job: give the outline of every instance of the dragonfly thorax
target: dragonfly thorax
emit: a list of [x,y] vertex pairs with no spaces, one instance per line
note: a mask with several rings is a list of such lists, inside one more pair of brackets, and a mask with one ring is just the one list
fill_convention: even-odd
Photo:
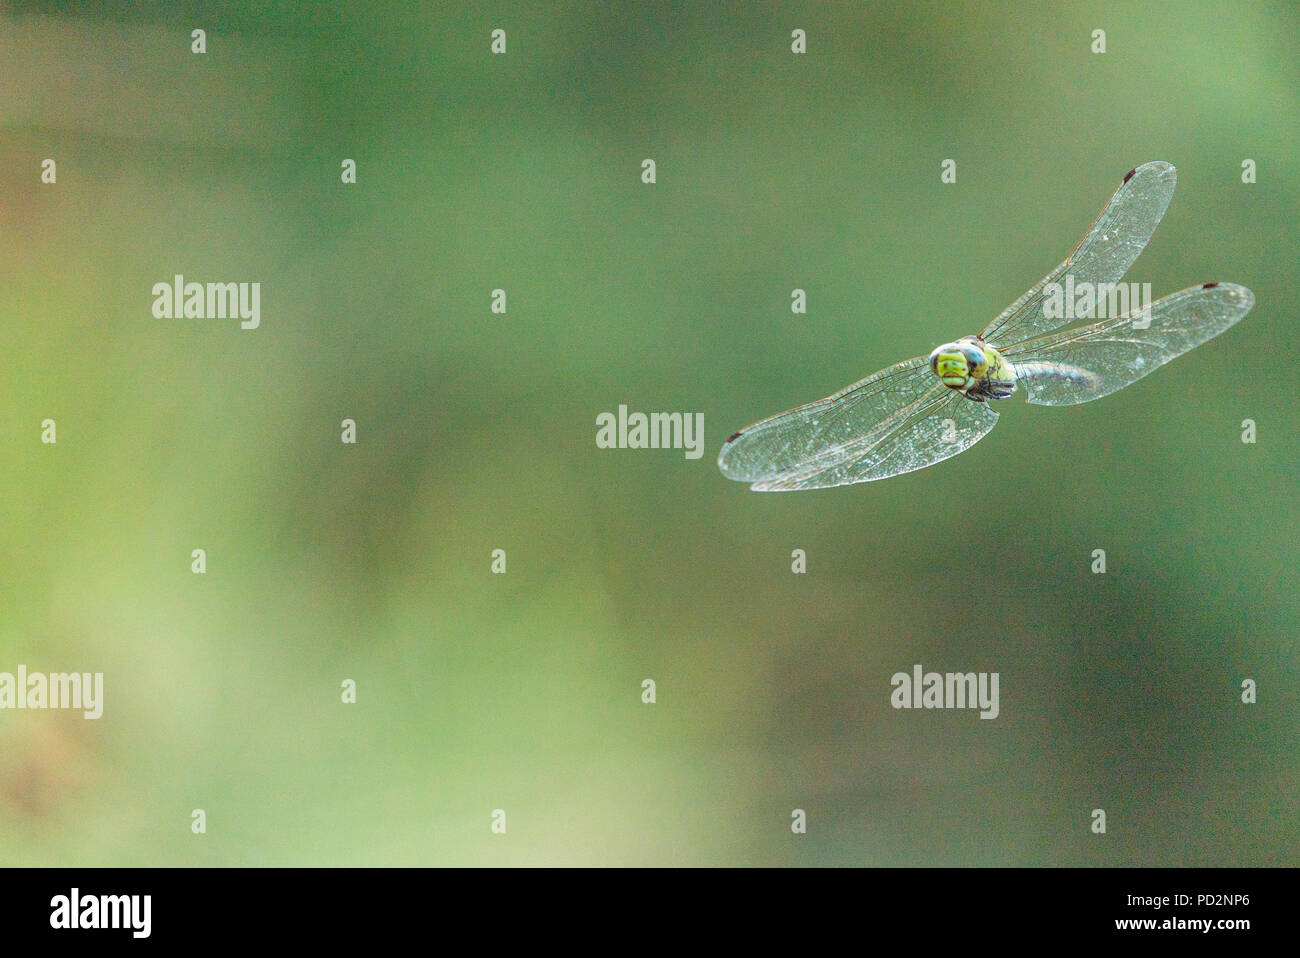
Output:
[[936,348],[930,355],[930,367],[945,385],[974,401],[982,402],[988,399],[1005,399],[1015,391],[1015,373],[1010,363],[994,348],[976,336],[968,336]]

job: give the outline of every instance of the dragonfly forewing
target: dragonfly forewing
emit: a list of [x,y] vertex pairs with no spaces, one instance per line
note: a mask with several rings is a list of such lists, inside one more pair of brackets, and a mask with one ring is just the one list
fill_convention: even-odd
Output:
[[982,333],[982,338],[1000,348],[1046,333],[1061,326],[1070,320],[1044,315],[1045,287],[1050,283],[1063,283],[1068,273],[1076,285],[1085,282],[1093,284],[1118,283],[1149,241],[1170,203],[1176,184],[1176,168],[1167,162],[1153,161],[1136,168],[1126,177],[1095,222],[1066,260],[997,317]]
[[870,438],[892,416],[896,416],[938,385],[925,357],[918,357],[890,366],[826,398],[764,419],[738,432],[723,445],[717,463],[726,477],[750,483],[821,465],[825,468],[848,456]]
[[940,384],[917,402],[860,442],[851,444],[848,454],[833,461],[813,462],[807,467],[750,484],[753,491],[789,491],[823,488],[887,478],[920,469],[959,454],[974,445],[995,426],[999,416],[988,403],[974,402]]

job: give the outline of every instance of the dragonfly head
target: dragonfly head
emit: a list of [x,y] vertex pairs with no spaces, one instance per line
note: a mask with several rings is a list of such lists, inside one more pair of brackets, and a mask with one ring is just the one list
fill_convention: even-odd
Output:
[[988,357],[978,345],[969,341],[958,341],[942,345],[935,349],[930,356],[931,368],[944,384],[956,390],[963,390],[985,376],[988,371]]

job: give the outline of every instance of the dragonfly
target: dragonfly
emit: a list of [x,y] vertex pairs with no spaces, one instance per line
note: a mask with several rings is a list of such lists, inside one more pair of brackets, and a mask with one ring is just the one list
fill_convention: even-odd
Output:
[[1169,204],[1177,182],[1174,165],[1156,160],[1130,170],[1105,207],[1066,260],[1007,308],[979,334],[941,345],[930,354],[892,365],[823,399],[768,417],[730,436],[717,457],[721,473],[758,491],[808,490],[885,479],[933,465],[967,450],[993,429],[999,417],[993,406],[1024,386],[1028,403],[1064,407],[1091,401],[1124,388],[1239,322],[1254,305],[1254,294],[1242,285],[1212,282],[1182,290],[1140,308],[1131,305],[1118,316],[1070,329],[1072,309],[1060,309],[1062,294],[1091,283],[1098,307],[1106,300],[1148,242]]

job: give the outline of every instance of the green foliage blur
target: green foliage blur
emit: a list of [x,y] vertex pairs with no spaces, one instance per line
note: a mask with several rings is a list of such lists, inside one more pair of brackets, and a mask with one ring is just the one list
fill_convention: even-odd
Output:
[[[0,863],[15,865],[1282,865],[1300,853],[1300,760],[1294,354],[1299,90],[1296,6],[1206,3],[1172,4],[433,3],[0,5],[0,314],[5,332],[0,381],[0,670],[104,671],[105,714],[0,711]],[[720,476],[713,459],[734,430],[981,327],[1068,253],[1128,169],[1153,158],[1175,163],[1180,182],[1167,216],[1130,276],[1161,295],[1215,279],[1249,285],[1258,305],[1238,327],[1113,397],[1072,409],[1005,403],[1000,427],[961,457],[903,478],[819,492],[759,496]],[[1001,673],[1001,715],[891,709],[889,678],[915,665]],[[153,318],[150,287],[179,273],[197,281],[260,281],[262,324]],[[704,413],[706,454],[597,449],[595,416],[618,409]],[[1091,809],[1107,810],[1107,835],[1089,833]],[[793,288],[807,289],[808,314],[790,313]],[[507,30],[507,54],[489,53],[492,29]],[[43,419],[57,420],[57,445],[39,443]],[[808,834],[791,834],[793,808],[808,811]],[[357,185],[339,182],[343,158],[357,161]],[[342,419],[357,421],[358,444],[340,443]],[[57,184],[39,182],[44,158],[57,159]],[[1258,704],[1239,701],[1245,678],[1259,682]],[[207,53],[190,53],[193,28],[207,29]],[[491,550],[506,550],[508,572],[490,574]],[[957,160],[957,183],[939,183],[943,159]],[[806,550],[808,574],[791,574],[792,550]],[[193,549],[206,549],[207,574],[189,571]],[[339,702],[343,679],[357,682],[357,704]],[[1092,550],[1106,550],[1107,574],[1090,573]],[[791,54],[793,29],[806,30],[808,53]],[[641,183],[642,159],[657,161],[657,183]]]

